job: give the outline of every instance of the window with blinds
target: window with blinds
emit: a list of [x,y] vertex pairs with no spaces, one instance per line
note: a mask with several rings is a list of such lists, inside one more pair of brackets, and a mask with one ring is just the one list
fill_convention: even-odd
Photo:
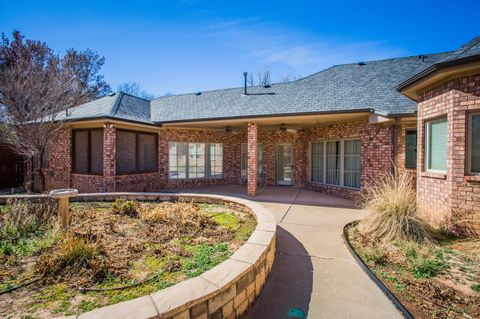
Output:
[[354,188],[360,188],[361,182],[361,140],[337,140],[333,141],[311,142],[310,171],[310,179],[312,182],[328,184]]
[[217,143],[198,143],[172,142],[169,145],[169,179],[200,179],[204,178],[215,179],[219,179],[223,178],[223,144]]
[[311,144],[311,180],[314,182],[318,182],[323,183],[324,179],[324,142],[315,142]]
[[448,131],[448,125],[447,118],[443,118],[441,119],[427,122],[425,130],[426,134],[426,139],[425,137],[426,144],[425,148],[426,152],[426,165],[427,171],[442,172],[446,172],[447,168],[447,153]]
[[74,173],[87,174],[103,174],[103,129],[81,129],[81,130],[72,130],[73,163],[72,167]]
[[[247,143],[242,143],[241,146],[241,179],[245,180],[247,179],[248,169],[248,147]],[[263,159],[264,155],[264,151],[263,144],[259,143],[258,145],[257,143],[257,178],[259,179],[263,179],[264,177],[264,161]]]
[[468,134],[468,148],[467,146],[468,154],[468,173],[473,174],[480,174],[480,113],[469,113]]
[[405,134],[405,167],[408,168],[414,169],[416,168],[417,158],[417,130],[409,129],[408,129]]
[[116,130],[116,170],[117,174],[128,174],[154,172],[157,172],[157,134],[139,132],[122,130]]

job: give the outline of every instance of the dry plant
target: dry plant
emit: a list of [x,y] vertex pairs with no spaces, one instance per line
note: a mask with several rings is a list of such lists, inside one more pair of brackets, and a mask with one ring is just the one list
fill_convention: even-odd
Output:
[[99,243],[86,238],[77,236],[72,233],[66,233],[56,247],[48,253],[42,255],[38,260],[35,267],[37,273],[45,277],[75,277],[76,275],[88,273],[90,278],[95,278],[106,269],[105,264],[101,257],[101,248]]
[[388,173],[371,184],[367,186],[362,196],[363,207],[370,212],[366,219],[361,221],[359,227],[361,232],[367,236],[387,242],[398,240],[412,241],[420,243],[430,243],[430,237],[425,224],[417,215],[416,196],[415,190],[412,186],[414,181],[411,176],[407,174],[402,174],[398,176]]
[[55,228],[58,221],[57,214],[56,203],[53,201],[48,201],[37,203],[32,203],[28,201],[20,200],[13,200],[9,202],[9,206],[5,213],[0,215],[0,239],[5,240],[14,241],[43,230]]
[[215,228],[216,226],[213,220],[204,214],[192,203],[181,203],[179,202],[174,204],[166,202],[152,207],[146,207],[141,211],[140,216],[143,221],[150,223],[168,225],[171,232],[179,234],[193,234],[201,231],[207,228]]

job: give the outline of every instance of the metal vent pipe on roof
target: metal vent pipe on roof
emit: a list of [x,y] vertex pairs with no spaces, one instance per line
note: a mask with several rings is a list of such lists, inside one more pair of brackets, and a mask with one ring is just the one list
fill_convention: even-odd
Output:
[[244,80],[244,94],[246,95],[248,94],[247,89],[247,77],[248,73],[247,72],[243,72]]

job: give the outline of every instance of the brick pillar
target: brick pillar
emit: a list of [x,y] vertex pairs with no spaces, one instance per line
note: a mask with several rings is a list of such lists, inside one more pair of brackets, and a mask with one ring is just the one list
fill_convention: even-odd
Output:
[[114,192],[116,189],[116,130],[113,124],[108,123],[104,125],[103,153],[103,173],[104,181],[103,190],[106,192]]
[[247,178],[248,181],[247,186],[247,194],[250,196],[256,196],[257,188],[257,123],[248,123],[247,142],[248,155]]

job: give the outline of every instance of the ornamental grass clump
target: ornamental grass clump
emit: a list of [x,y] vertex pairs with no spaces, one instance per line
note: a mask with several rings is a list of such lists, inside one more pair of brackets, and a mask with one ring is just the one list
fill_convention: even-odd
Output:
[[362,206],[370,212],[366,219],[360,221],[360,230],[364,235],[387,242],[399,240],[408,241],[413,241],[422,244],[430,242],[430,237],[425,224],[417,215],[416,197],[416,193],[413,187],[413,180],[411,175],[403,174],[396,176],[392,174],[387,174],[367,187],[365,191],[362,195]]

